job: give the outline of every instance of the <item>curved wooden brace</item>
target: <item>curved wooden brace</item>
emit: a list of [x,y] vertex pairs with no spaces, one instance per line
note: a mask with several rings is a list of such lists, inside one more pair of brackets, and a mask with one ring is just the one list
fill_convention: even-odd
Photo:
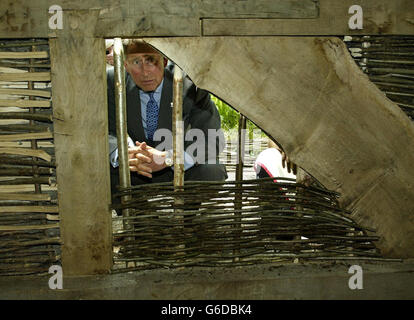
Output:
[[375,228],[381,240],[377,243],[384,256],[405,258],[414,256],[414,126],[407,116],[376,87],[360,70],[350,56],[344,43],[339,38],[300,37],[209,37],[205,38],[150,38],[146,40],[180,66],[198,86],[212,92],[236,108],[279,141],[287,152],[292,160],[314,176],[329,189],[336,190],[342,194],[340,201],[344,206],[353,211],[353,217],[363,226]]

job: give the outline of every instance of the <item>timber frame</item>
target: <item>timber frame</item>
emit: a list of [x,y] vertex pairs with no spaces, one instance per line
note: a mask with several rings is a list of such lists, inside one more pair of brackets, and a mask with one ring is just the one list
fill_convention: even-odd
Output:
[[[161,0],[146,1],[140,0],[93,0],[85,1],[63,0],[17,0],[4,3],[0,9],[0,38],[49,38],[52,68],[53,100],[59,205],[63,243],[62,248],[62,262],[65,275],[84,275],[110,272],[112,262],[109,169],[108,161],[105,56],[104,39],[118,37],[167,37],[248,36],[312,36],[386,34],[414,34],[414,2],[410,0],[364,0],[358,1],[364,11],[364,30],[348,30],[348,8],[354,4],[355,0],[299,0],[261,1],[253,0],[237,1],[233,7],[224,6],[226,0],[179,0],[175,1]],[[63,12],[63,29],[49,29],[49,20],[52,15],[48,9],[53,5],[60,5]]]

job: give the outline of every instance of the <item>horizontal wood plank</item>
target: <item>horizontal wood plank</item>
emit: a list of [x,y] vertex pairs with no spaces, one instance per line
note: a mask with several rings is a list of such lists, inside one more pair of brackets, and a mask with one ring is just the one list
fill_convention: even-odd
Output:
[[[31,149],[31,142],[26,140],[23,140],[19,141],[0,141],[0,147],[5,148],[13,148],[24,149],[26,148]],[[40,140],[36,143],[38,144],[38,148],[42,148],[52,150],[55,146],[51,140]]]
[[1,193],[0,191],[0,200],[19,200],[26,201],[24,200],[31,201],[50,201],[52,197],[48,194],[42,193],[43,194],[27,193]]
[[53,138],[53,133],[51,132],[42,132],[38,133],[32,133],[18,134],[0,135],[0,141],[18,141],[23,140],[42,139],[49,139]]
[[0,206],[0,213],[4,213],[23,212],[46,213],[56,213],[60,212],[58,206]]
[[258,19],[253,17],[250,19],[234,19],[230,18],[222,19],[202,19],[202,36],[246,36],[295,35],[331,35],[335,36],[340,35],[409,34],[414,34],[414,2],[409,0],[396,0],[392,1],[384,0],[366,0],[361,3],[363,11],[363,29],[359,29],[353,30],[349,29],[348,22],[352,15],[347,12],[352,5],[357,4],[354,0],[342,0],[338,1],[328,0],[320,0],[320,10],[318,19]]
[[15,226],[17,225],[1,225],[0,227],[0,231],[14,231],[33,230],[45,230],[50,229],[59,228],[59,223],[55,223],[53,224],[33,225]]
[[[35,187],[32,183],[31,185],[0,185],[0,194],[7,193],[11,193],[30,192],[35,192]],[[57,190],[56,186],[42,185],[42,192],[51,191],[56,192]]]
[[49,72],[26,72],[24,73],[0,73],[0,81],[10,81],[14,82],[19,81],[50,81],[51,77]]
[[22,112],[1,112],[2,110],[0,109],[0,119],[21,119],[32,120],[48,122],[52,122],[52,114],[40,113],[30,113],[24,110],[18,109],[17,110]]
[[29,108],[33,107],[40,108],[48,108],[51,106],[51,102],[48,100],[25,100],[21,99],[15,100],[8,100],[0,99],[0,107],[16,107]]
[[172,1],[164,0],[142,1],[121,0],[117,1],[93,1],[94,5],[86,6],[91,2],[67,1],[61,2],[64,17],[68,12],[80,12],[87,10],[98,18],[92,26],[85,23],[71,24],[63,18],[63,30],[50,30],[48,24],[50,16],[48,9],[52,2],[47,1],[41,4],[36,1],[22,0],[15,3],[11,1],[0,8],[0,16],[8,15],[14,18],[0,20],[0,38],[33,37],[57,37],[68,31],[80,33],[86,28],[94,33],[94,37],[126,37],[185,36],[218,35],[332,35],[355,34],[413,34],[414,19],[413,0],[364,0],[361,4],[363,9],[364,21],[363,30],[350,30],[348,26],[349,14],[348,9],[356,3],[352,0],[251,0],[237,1],[215,0],[180,0]]
[[48,52],[44,51],[40,51],[36,52],[0,52],[0,59],[24,59],[43,58],[48,58]]
[[50,221],[60,221],[60,217],[59,215],[51,214],[46,214],[46,219]]
[[[234,1],[229,4],[228,0],[204,0],[202,1],[193,1],[196,5],[192,12],[187,8],[185,10],[186,3],[178,10],[182,12],[188,11],[190,16],[194,15],[200,18],[221,18],[225,17],[236,18],[274,18],[281,19],[285,18],[294,19],[299,19],[318,18],[318,8],[319,0],[315,1],[311,0],[285,0],[271,1],[265,0],[243,1]],[[172,13],[175,12],[173,3],[169,6]],[[160,13],[165,13],[165,6]]]
[[0,154],[6,154],[30,156],[32,156],[40,158],[49,162],[51,161],[51,157],[49,154],[42,150],[31,149],[21,148],[12,148],[0,147]]
[[44,97],[49,98],[51,97],[51,93],[50,91],[42,90],[19,89],[1,89],[0,87],[0,95],[3,94],[17,95],[32,96]]

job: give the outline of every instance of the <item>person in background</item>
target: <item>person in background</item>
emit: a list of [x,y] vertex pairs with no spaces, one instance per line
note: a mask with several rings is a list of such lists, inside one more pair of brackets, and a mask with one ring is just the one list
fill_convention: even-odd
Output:
[[285,153],[281,149],[276,143],[269,139],[268,144],[268,148],[262,151],[255,160],[254,167],[256,174],[257,178],[278,177],[296,179],[296,165],[292,164],[286,157]]

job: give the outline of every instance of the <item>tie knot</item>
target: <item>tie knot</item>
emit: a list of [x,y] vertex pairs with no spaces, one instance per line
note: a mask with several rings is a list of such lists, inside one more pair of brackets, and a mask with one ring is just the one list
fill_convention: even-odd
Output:
[[154,99],[154,92],[148,92],[148,94],[150,98],[150,100]]

